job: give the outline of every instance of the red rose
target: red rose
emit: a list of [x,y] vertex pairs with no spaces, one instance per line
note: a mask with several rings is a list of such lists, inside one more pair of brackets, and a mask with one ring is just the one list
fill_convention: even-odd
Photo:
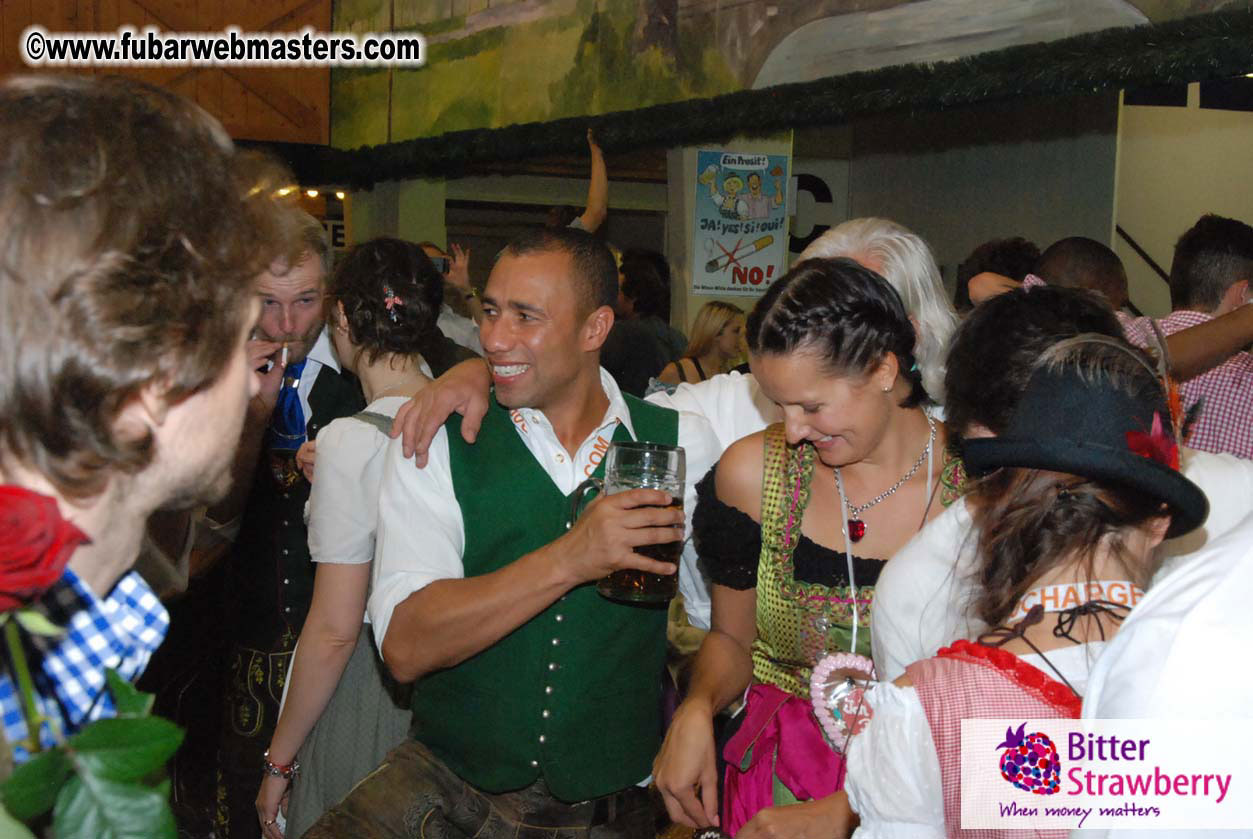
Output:
[[10,611],[27,604],[60,578],[73,550],[89,539],[79,528],[62,518],[56,501],[52,498],[16,486],[0,486],[0,611]]

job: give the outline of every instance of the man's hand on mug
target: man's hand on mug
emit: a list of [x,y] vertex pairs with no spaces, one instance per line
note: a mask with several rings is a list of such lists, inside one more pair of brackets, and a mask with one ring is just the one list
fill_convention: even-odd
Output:
[[586,507],[568,532],[551,544],[568,570],[571,586],[598,580],[617,570],[634,569],[662,575],[674,574],[678,570],[674,564],[656,561],[633,551],[636,547],[680,541],[684,538],[684,514],[682,509],[668,506],[673,498],[665,491],[652,489],[634,489],[598,497]]

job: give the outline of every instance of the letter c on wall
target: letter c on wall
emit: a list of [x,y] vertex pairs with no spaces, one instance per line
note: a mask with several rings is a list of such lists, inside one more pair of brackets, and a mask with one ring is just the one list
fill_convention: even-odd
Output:
[[[831,191],[826,182],[816,175],[805,173],[797,173],[795,177],[797,195],[802,191],[808,192],[814,197],[815,203],[824,204],[833,204],[833,197]],[[821,235],[829,229],[829,225],[814,224],[808,236],[801,238],[789,234],[789,252],[800,253]]]

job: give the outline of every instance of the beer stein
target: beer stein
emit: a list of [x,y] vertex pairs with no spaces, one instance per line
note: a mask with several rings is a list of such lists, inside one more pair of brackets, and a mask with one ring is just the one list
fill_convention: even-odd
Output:
[[[613,442],[605,455],[605,479],[589,478],[577,487],[573,493],[567,527],[572,526],[580,511],[587,494],[594,491],[610,494],[632,489],[660,489],[672,496],[670,508],[682,510],[685,479],[685,453],[681,447],[641,442]],[[668,543],[640,546],[634,551],[650,558],[676,565],[676,573],[668,575],[655,574],[632,569],[621,569],[598,581],[596,590],[608,599],[642,603],[664,603],[672,599],[677,591],[677,574],[683,543],[681,539]]]

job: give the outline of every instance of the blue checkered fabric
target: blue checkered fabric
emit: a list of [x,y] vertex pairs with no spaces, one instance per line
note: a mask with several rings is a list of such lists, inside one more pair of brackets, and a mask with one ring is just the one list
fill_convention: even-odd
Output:
[[[164,638],[170,621],[166,609],[137,572],[127,573],[104,599],[100,599],[68,568],[62,578],[40,598],[39,607],[54,623],[67,629],[60,637],[26,636],[26,648],[41,714],[51,718],[63,735],[69,735],[92,720],[112,716],[115,710],[105,682],[105,671],[111,667],[127,680],[134,680],[142,673],[152,655]],[[7,668],[0,671],[0,706],[5,738],[13,745],[15,757],[19,763],[30,757],[20,744],[28,735],[15,682]],[[41,727],[40,739],[46,746],[56,743],[53,731],[46,723]]]

